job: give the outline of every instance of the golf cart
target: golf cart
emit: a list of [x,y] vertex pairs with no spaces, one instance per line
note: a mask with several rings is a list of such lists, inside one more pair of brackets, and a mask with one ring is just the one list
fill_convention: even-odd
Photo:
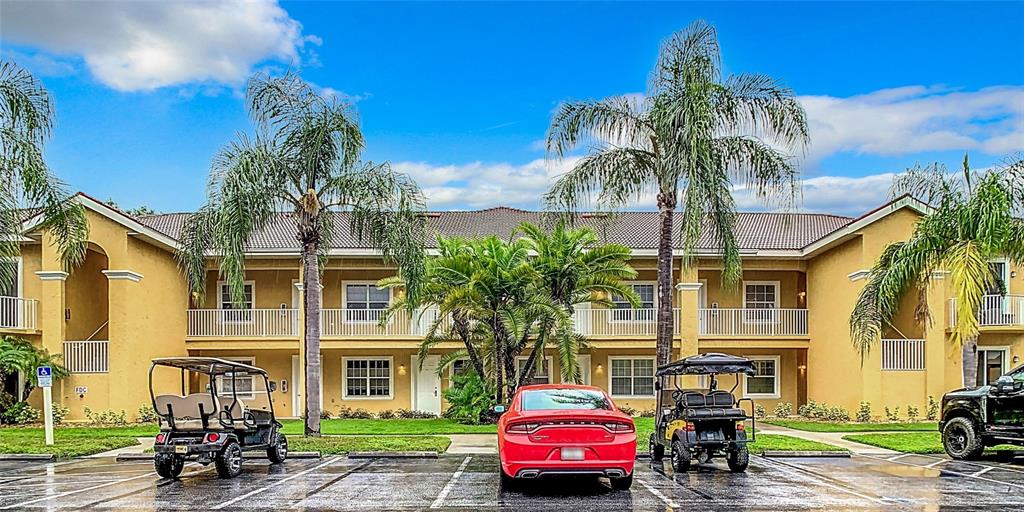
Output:
[[[240,475],[244,451],[265,450],[270,461],[276,464],[286,460],[288,446],[286,437],[280,432],[282,425],[275,417],[271,393],[276,389],[263,369],[239,362],[211,357],[175,357],[154,359],[149,372],[149,386],[153,407],[159,417],[160,431],[156,438],[154,463],[157,474],[165,478],[176,478],[181,472],[186,460],[194,460],[204,465],[214,462],[220,478],[231,478]],[[180,374],[180,394],[154,394],[154,371],[166,372],[165,368],[176,369]],[[168,376],[163,375],[161,381],[166,382]]]
[[[718,353],[709,353],[689,357],[660,367],[656,372],[657,406],[658,417],[656,427],[650,438],[649,452],[652,460],[660,461],[669,449],[673,470],[684,473],[690,468],[693,458],[703,464],[718,456],[725,455],[728,466],[732,472],[745,472],[749,462],[748,442],[754,441],[754,402],[748,398],[737,400],[734,393],[739,384],[741,375],[753,376],[755,372],[752,362],[745,358]],[[682,389],[681,384],[682,376],[700,376],[702,389]],[[736,380],[730,391],[718,390],[718,375],[733,374]],[[741,402],[750,402],[750,415],[741,408]],[[750,421],[749,438],[746,421]]]

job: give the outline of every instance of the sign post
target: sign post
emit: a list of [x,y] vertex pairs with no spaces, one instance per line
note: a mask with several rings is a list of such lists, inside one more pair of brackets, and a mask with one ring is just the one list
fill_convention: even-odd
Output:
[[43,390],[44,428],[45,426],[45,445],[54,445],[52,398],[52,368],[48,366],[42,366],[36,368],[36,373],[38,384]]

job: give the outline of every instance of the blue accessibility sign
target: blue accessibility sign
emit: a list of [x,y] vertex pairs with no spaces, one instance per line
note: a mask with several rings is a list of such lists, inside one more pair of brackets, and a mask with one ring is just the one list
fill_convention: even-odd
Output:
[[52,387],[52,368],[48,366],[40,366],[42,367],[37,367],[36,372],[39,387]]

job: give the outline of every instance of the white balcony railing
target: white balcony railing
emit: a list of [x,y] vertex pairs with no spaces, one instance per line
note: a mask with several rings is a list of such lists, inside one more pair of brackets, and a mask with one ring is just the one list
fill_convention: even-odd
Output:
[[[618,336],[623,337],[655,337],[657,333],[657,309],[575,309],[573,316],[574,324],[577,332],[585,336],[600,337]],[[673,309],[673,334],[678,333],[680,329],[680,309]]]
[[921,371],[925,369],[925,339],[881,339],[881,371]]
[[422,315],[416,314],[411,315],[406,311],[402,310],[394,311],[384,325],[380,325],[380,320],[385,314],[384,310],[332,309],[322,309],[321,314],[321,336],[328,337],[386,337],[421,336],[429,329],[430,323],[436,316],[431,316],[431,310]]
[[34,299],[2,296],[0,299],[0,328],[26,330],[35,330],[37,319],[38,301]]
[[297,337],[299,332],[298,318],[299,319],[298,309],[190,309],[188,313],[188,325],[187,336],[192,337]]
[[107,373],[109,361],[108,352],[108,341],[102,340],[92,340],[88,341],[64,341],[63,346],[63,354],[64,364],[70,373]]
[[[1024,295],[984,295],[977,314],[980,326],[1024,326]],[[950,298],[950,325],[955,324],[957,319],[957,298]]]
[[698,310],[699,334],[706,336],[804,336],[808,334],[807,309],[767,309],[745,308],[702,308]]

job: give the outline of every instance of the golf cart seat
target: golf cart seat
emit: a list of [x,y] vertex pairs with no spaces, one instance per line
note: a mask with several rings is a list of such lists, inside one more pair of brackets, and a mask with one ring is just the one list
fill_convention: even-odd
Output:
[[225,399],[222,402],[221,410],[225,413],[221,416],[225,421],[230,420],[234,428],[244,430],[250,428],[254,424],[250,421],[248,425],[245,420],[249,410],[245,403],[240,399],[236,400],[230,399]]
[[727,391],[717,389],[706,394],[695,391],[688,391],[683,393],[682,398],[678,403],[680,409],[679,413],[684,417],[696,419],[708,419],[713,418],[732,419],[745,417],[745,412],[741,409],[735,407],[736,403],[735,397]]
[[[207,422],[215,414],[217,409],[213,398],[207,393],[194,393],[187,396],[171,395],[162,395],[155,397],[156,412],[163,416],[170,413],[173,418],[173,427],[178,430],[204,430],[203,416],[207,417]],[[172,425],[161,420],[161,429],[170,429]]]

